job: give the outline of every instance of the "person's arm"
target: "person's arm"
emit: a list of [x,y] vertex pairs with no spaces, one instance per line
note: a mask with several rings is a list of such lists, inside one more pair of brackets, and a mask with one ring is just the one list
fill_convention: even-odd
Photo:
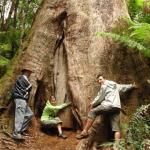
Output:
[[24,97],[26,97],[27,94],[28,96],[28,91],[27,91],[25,86],[23,85],[25,85],[25,81],[26,81],[23,76],[24,75],[19,75],[17,79],[15,84],[15,88],[17,92],[18,93]]
[[136,86],[135,82],[134,84],[117,84],[117,85],[119,92],[125,92],[136,87]]
[[32,88],[32,85],[27,78],[28,77],[23,76],[23,81],[21,82],[25,82],[22,84],[27,86],[24,86],[24,91],[25,89],[26,93],[24,96],[25,98],[28,94],[29,95],[30,92]]
[[28,78],[24,75],[23,76],[25,80],[23,81],[26,83],[27,87],[24,89],[29,92],[29,90],[30,92],[32,88],[32,84],[29,82]]
[[56,106],[54,106],[56,110],[61,110],[71,105],[71,103],[64,103]]
[[90,105],[92,106],[90,107],[94,107],[98,105],[103,101],[105,96],[104,93],[104,89],[102,87],[93,101]]
[[25,89],[30,92],[32,88],[32,84],[31,84]]

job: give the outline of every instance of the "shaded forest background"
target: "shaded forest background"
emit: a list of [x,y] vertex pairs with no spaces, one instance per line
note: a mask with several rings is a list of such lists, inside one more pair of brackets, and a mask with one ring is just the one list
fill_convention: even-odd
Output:
[[34,1],[26,0],[28,1],[21,0],[23,1],[17,0],[4,0],[0,1],[0,77],[1,77],[6,73],[7,69],[7,68],[11,62],[11,61],[15,55],[21,48],[22,45],[24,40],[26,39],[28,35],[37,10],[39,6],[41,1],[39,0],[32,0]]
[[[112,29],[111,32],[99,32],[95,33],[95,37],[102,37],[110,40],[110,41],[114,40],[117,45],[121,46],[123,51],[125,51],[124,54],[118,50],[117,59],[121,62],[122,60],[118,58],[127,58],[121,56],[124,55],[132,55],[132,58],[128,58],[138,66],[134,66],[137,75],[136,82],[139,83],[139,91],[135,91],[133,95],[131,93],[131,98],[136,100],[130,105],[133,105],[132,110],[127,107],[124,101],[123,102],[124,108],[127,112],[128,117],[123,117],[125,121],[122,124],[122,128],[124,136],[129,136],[128,139],[130,139],[129,145],[135,146],[135,149],[141,149],[145,146],[146,147],[150,144],[149,137],[150,133],[149,114],[150,110],[149,106],[150,74],[149,72],[150,68],[150,2],[145,0],[126,0],[130,17],[128,18],[121,18]],[[0,84],[0,111],[1,115],[6,114],[11,112],[7,112],[11,99],[11,87],[9,85],[7,90],[7,84],[13,84],[15,80],[13,74],[18,74],[20,69],[20,63],[13,71],[14,64],[16,65],[18,60],[16,59],[26,48],[33,33],[32,34],[31,28],[35,20],[36,14],[40,11],[40,7],[42,2],[41,0],[2,0],[0,3]],[[39,80],[38,85],[37,91],[39,90],[42,94],[42,87],[44,89],[45,84]],[[122,149],[126,149],[126,141],[124,140],[118,144]],[[86,112],[81,112],[81,117],[76,120],[79,127],[82,123],[82,115]],[[40,116],[42,110],[39,107],[35,109],[35,115]],[[114,75],[108,76],[116,80],[124,80],[119,77],[115,76],[115,69],[114,70]],[[126,135],[126,127],[129,127],[130,133],[138,133],[134,135]],[[41,97],[39,98],[44,99],[41,94],[36,93],[36,98]],[[63,41],[63,34],[61,33],[59,38]],[[127,99],[127,95],[122,95],[123,99]],[[34,105],[44,105],[44,100],[43,103],[37,104],[38,103],[33,104]],[[61,17],[66,17],[65,11]],[[77,95],[67,95],[69,98]],[[133,96],[138,95],[138,100]],[[127,70],[121,74],[127,74]],[[136,113],[133,115],[137,107],[138,109]],[[12,126],[9,126],[8,130],[11,130]],[[63,21],[63,28],[65,27],[65,23]],[[55,86],[50,89],[54,91]],[[1,129],[5,128],[2,124]],[[58,22],[61,27],[60,23],[58,17]],[[3,92],[4,88],[7,92]],[[145,106],[138,108],[144,104]],[[133,78],[130,76],[129,80]],[[130,119],[130,126],[128,123]],[[115,67],[115,61],[114,63],[114,69]],[[65,97],[66,95],[60,95]],[[31,105],[32,105],[33,101],[31,101]],[[9,79],[10,83],[7,82]],[[38,78],[40,79],[40,74]],[[47,79],[46,77],[45,83]],[[45,96],[48,97],[49,95]]]

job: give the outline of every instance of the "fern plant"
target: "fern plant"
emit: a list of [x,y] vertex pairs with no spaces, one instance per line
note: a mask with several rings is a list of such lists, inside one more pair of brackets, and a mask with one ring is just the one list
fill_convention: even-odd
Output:
[[9,59],[11,59],[14,55],[18,48],[19,48],[20,41],[19,37],[20,39],[20,31],[18,30],[14,30],[12,29],[8,31],[7,32],[3,31],[0,32],[0,55],[1,55]]
[[0,66],[3,66],[8,64],[9,62],[10,61],[6,58],[2,56],[0,56]]
[[[125,144],[125,140],[123,139],[119,141],[109,142],[99,145],[98,147],[110,148],[114,148],[115,150],[115,148],[119,150],[127,150]],[[130,150],[131,150],[131,149],[130,148]]]
[[126,138],[119,141],[105,143],[99,146],[104,147],[109,147],[107,148],[113,147],[117,148],[119,150],[148,150],[147,146],[148,147],[150,147],[150,104],[146,105],[144,105],[137,109],[135,113],[133,115],[130,122],[129,123],[128,129],[127,131]]
[[[145,13],[144,10],[144,0],[126,0],[128,7],[128,9],[131,19],[138,22],[145,22],[150,23],[150,13]],[[150,2],[147,2],[147,7],[150,7]]]
[[138,41],[139,42],[140,42],[146,45],[146,46],[150,46],[150,24],[146,23],[136,23],[136,24],[130,27],[129,30],[131,30],[131,34],[130,37],[131,37]]
[[150,104],[148,105],[144,105],[138,109],[137,110],[131,119],[131,121],[129,123],[128,133],[126,139],[127,143],[134,146],[135,150],[143,150],[143,145],[147,144],[146,142],[145,144],[145,139],[150,139],[150,116],[149,112],[150,108]]
[[4,75],[7,69],[7,65],[8,65],[10,60],[12,59],[19,47],[20,30],[19,32],[19,30],[15,30],[11,29],[8,31],[1,31],[0,34],[0,78]]
[[7,67],[7,66],[9,63],[10,62],[9,59],[6,58],[0,55],[0,77],[3,76],[6,71]]
[[150,49],[139,43],[134,40],[133,41],[130,37],[126,36],[122,36],[118,34],[114,33],[110,33],[100,32],[96,34],[98,35],[97,36],[109,37],[110,39],[110,37],[114,40],[119,42],[129,47],[137,50],[145,55],[145,56],[150,58]]
[[135,22],[128,18],[124,18],[121,20],[127,24],[128,25],[123,28],[119,30],[119,32],[116,30],[115,30],[112,32],[97,32],[96,36],[101,36],[111,38],[114,40],[119,42],[133,49],[137,50],[145,55],[145,56],[150,58],[150,24],[146,23],[139,23]]

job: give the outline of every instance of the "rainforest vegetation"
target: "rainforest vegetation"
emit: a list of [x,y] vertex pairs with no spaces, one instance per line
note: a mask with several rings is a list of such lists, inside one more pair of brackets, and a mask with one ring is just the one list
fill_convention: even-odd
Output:
[[41,1],[39,0],[32,0],[34,1],[26,0],[28,1],[20,0],[4,0],[0,1],[0,77],[4,75],[6,72],[8,66],[11,62],[11,61],[19,49],[21,49],[21,46],[23,42],[27,37],[33,21],[37,10]]

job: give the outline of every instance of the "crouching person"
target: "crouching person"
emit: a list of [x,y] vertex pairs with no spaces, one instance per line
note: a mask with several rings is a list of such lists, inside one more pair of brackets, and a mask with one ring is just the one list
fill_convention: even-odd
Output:
[[70,103],[66,104],[68,103],[64,103],[60,105],[56,105],[57,103],[57,102],[54,96],[51,96],[51,99],[47,101],[46,105],[43,111],[41,118],[41,122],[43,126],[56,127],[57,127],[58,131],[58,137],[65,139],[67,138],[67,136],[63,134],[62,129],[62,122],[58,116],[58,114],[60,111],[61,110],[65,108],[70,105]]
[[32,85],[29,81],[30,73],[31,75],[32,71],[28,69],[24,69],[20,72],[22,72],[22,74],[18,76],[18,77],[14,86],[12,94],[15,104],[15,123],[14,127],[13,136],[12,134],[13,139],[17,139],[20,140],[25,139],[25,137],[27,134],[25,132],[27,129],[33,115],[33,113],[28,105],[29,94],[31,90],[32,86]]
[[130,89],[135,88],[137,88],[136,84],[117,84],[117,83],[113,81],[107,80],[101,75],[99,75],[98,78],[98,82],[100,86],[100,90],[97,95],[93,102],[91,102],[90,107],[91,108],[88,114],[88,118],[83,130],[80,134],[75,137],[78,139],[82,139],[88,137],[88,132],[94,121],[97,116],[102,115],[105,117],[109,117],[113,133],[114,133],[114,137],[116,141],[120,140],[121,136],[121,134],[119,126],[120,122],[120,119],[119,114],[120,116],[121,105],[120,96],[119,92],[125,92]]

